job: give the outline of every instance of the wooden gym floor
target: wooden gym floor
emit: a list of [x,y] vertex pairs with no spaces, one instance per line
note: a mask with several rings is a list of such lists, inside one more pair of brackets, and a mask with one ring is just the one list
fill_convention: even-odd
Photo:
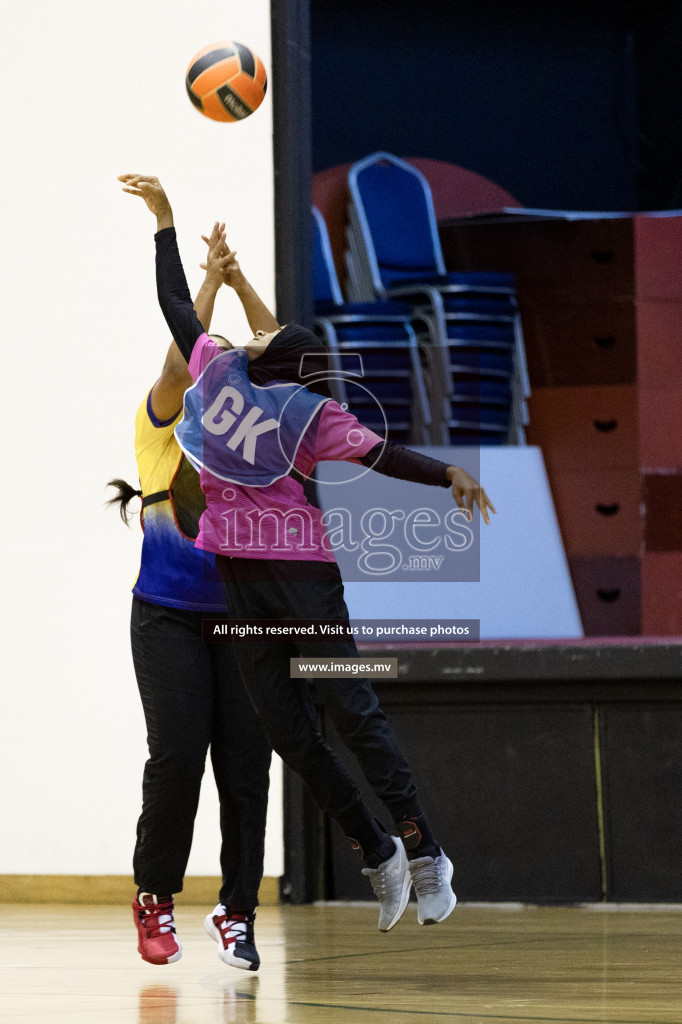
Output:
[[442,926],[418,927],[413,903],[393,932],[383,936],[376,928],[377,911],[374,905],[269,906],[259,909],[255,932],[262,963],[259,974],[249,974],[222,964],[202,926],[207,907],[179,906],[176,923],[185,954],[178,963],[162,967],[150,966],[139,959],[130,908],[99,905],[0,904],[0,1020],[5,1024],[328,1024],[554,1024],[680,1024],[682,1020],[682,908],[631,911],[610,909],[459,907]]

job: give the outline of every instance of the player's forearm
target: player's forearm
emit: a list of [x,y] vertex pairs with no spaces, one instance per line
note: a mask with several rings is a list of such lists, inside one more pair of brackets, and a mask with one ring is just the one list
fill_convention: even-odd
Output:
[[157,211],[157,233],[168,228],[174,227],[174,220],[171,205],[165,204]]
[[169,329],[184,358],[189,362],[192,350],[197,339],[203,332],[203,327],[196,314],[177,246],[175,229],[171,227],[155,234],[156,250],[156,270],[157,292],[159,303]]
[[377,445],[366,455],[361,457],[359,461],[364,465],[382,474],[407,481],[421,483],[426,485],[450,487],[450,467],[445,463],[391,442],[386,442],[385,445]]
[[259,330],[268,333],[279,329],[279,324],[247,279],[243,278],[239,285],[234,286],[234,290],[240,300],[250,327],[254,334]]
[[209,332],[213,313],[216,296],[222,282],[219,274],[217,277],[209,272],[206,276],[197,294],[194,304],[194,310],[205,332]]

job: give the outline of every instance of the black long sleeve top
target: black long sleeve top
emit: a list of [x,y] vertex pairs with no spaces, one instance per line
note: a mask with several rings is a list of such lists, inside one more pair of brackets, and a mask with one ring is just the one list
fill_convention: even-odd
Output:
[[358,460],[363,464],[382,474],[404,480],[428,485],[450,487],[450,482],[446,476],[448,464],[387,440],[382,453],[382,445],[377,445]]
[[156,252],[156,280],[158,301],[169,329],[185,360],[189,363],[195,341],[205,331],[196,314],[178,249],[175,227],[166,228],[155,234]]

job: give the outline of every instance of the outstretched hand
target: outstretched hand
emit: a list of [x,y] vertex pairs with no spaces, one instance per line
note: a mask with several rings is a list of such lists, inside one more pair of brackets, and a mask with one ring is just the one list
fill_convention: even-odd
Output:
[[157,229],[173,226],[172,210],[169,201],[161,184],[157,177],[137,174],[124,174],[118,176],[118,180],[124,182],[123,192],[141,197],[145,202],[148,208],[157,218]]
[[496,515],[496,511],[482,487],[466,470],[458,467],[448,467],[448,478],[451,482],[453,497],[457,506],[467,514],[467,518],[471,521],[473,515],[474,503],[478,505],[482,516],[486,524],[490,524],[489,511]]
[[214,237],[216,229],[216,225],[209,239],[203,235],[201,237],[208,247],[207,262],[199,265],[209,273],[212,247],[215,247],[215,256],[220,269],[222,282],[229,287],[236,288],[243,283],[244,279],[240,266],[236,258],[236,251],[230,251],[225,239],[224,224],[220,225],[221,238],[220,243],[216,244]]
[[225,240],[225,223],[215,222],[210,237],[201,236],[207,245],[208,250],[205,262],[200,264],[201,268],[206,271],[207,277],[215,279],[218,287],[223,283],[223,264],[228,251]]

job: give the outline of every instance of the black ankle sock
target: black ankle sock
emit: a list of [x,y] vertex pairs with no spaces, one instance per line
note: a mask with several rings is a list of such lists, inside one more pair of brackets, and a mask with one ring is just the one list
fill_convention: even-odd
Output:
[[359,851],[367,866],[375,868],[385,860],[391,857],[395,851],[395,846],[392,839],[378,820],[372,818],[364,817],[360,820],[356,820],[344,828],[353,848]]
[[391,836],[387,835],[379,845],[370,851],[365,853],[364,858],[366,865],[370,868],[377,868],[379,865],[392,857],[396,850],[395,845]]
[[151,895],[156,896],[158,903],[161,903],[173,901],[173,894],[168,895],[155,893],[150,892],[150,890],[139,887],[136,894],[139,901],[139,896],[144,893]]
[[436,858],[440,853],[440,847],[433,834],[424,813],[420,813],[404,819],[398,822],[398,828],[401,834],[406,850],[408,860],[414,860],[421,857],[430,856]]
[[256,913],[255,909],[241,909],[228,905],[222,904],[225,908],[227,912],[227,916],[230,917],[236,915],[243,916],[252,921],[255,919]]

